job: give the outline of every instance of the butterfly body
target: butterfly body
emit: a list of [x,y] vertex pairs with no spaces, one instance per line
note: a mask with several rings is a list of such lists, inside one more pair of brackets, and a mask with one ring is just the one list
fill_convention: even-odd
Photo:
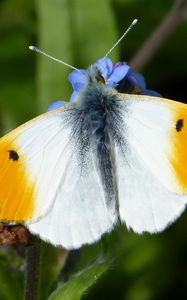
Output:
[[177,218],[185,208],[187,201],[186,193],[187,189],[187,105],[162,98],[117,93],[115,84],[111,87],[98,67],[91,66],[86,76],[86,83],[76,98],[75,102],[71,103],[40,116],[17,128],[0,140],[0,220],[13,223],[22,221],[34,233],[55,245],[61,245],[68,249],[77,248],[84,244],[89,244],[95,242],[106,232],[110,232],[119,220],[137,233],[161,231]]
[[119,124],[121,116],[120,115],[119,104],[116,100],[117,93],[115,89],[107,87],[101,77],[97,69],[92,67],[91,73],[88,76],[88,82],[84,90],[80,95],[80,100],[75,104],[75,108],[79,117],[81,115],[82,120],[79,129],[78,138],[77,138],[81,155],[80,164],[83,165],[82,169],[84,170],[84,163],[86,163],[86,152],[92,151],[95,156],[95,161],[104,189],[106,200],[106,204],[113,207],[115,213],[117,210],[117,194],[115,162],[114,151],[114,142],[120,143],[120,135],[117,124]]

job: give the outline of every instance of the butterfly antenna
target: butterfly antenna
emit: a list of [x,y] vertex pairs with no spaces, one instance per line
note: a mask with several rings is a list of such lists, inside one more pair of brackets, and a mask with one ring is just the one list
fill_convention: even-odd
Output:
[[73,66],[65,62],[50,55],[46,53],[38,48],[34,46],[29,46],[29,49],[38,53],[42,54],[47,57],[64,65],[70,68],[79,72],[80,74],[81,72],[81,71]]
[[128,28],[119,39],[110,49],[106,54],[105,57],[107,57],[113,50],[121,41],[129,32],[136,24],[138,21],[137,19],[134,19],[131,24]]

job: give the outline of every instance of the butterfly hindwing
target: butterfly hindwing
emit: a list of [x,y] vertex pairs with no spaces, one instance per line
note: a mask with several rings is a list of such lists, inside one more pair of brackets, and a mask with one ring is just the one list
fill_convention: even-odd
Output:
[[159,231],[163,229],[171,222],[175,220],[184,209],[187,202],[187,171],[186,161],[187,137],[186,123],[187,121],[187,106],[181,103],[165,99],[145,96],[127,95],[118,94],[118,98],[120,107],[121,125],[120,131],[123,137],[125,147],[115,144],[117,176],[118,180],[119,212],[122,221],[126,222],[127,226],[140,233],[144,231],[153,232]]
[[[98,240],[104,232],[111,231],[116,221],[116,216],[115,211],[109,208],[101,180],[100,174],[97,168],[96,154],[91,149],[87,150],[86,157],[84,161],[84,165],[80,164],[75,168],[75,163],[77,160],[77,155],[78,149],[76,148],[71,153],[71,160],[68,165],[67,174],[64,174],[64,179],[62,176],[61,184],[58,191],[53,207],[46,216],[37,222],[28,225],[29,229],[34,233],[39,234],[43,239],[47,240],[56,245],[62,245],[68,249],[78,248],[83,244],[89,244]],[[115,203],[115,199],[113,199],[113,203]]]

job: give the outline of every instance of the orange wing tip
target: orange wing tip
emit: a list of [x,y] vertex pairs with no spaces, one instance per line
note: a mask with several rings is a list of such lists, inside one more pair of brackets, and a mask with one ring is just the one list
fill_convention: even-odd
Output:
[[169,159],[173,168],[176,178],[176,180],[178,183],[181,189],[181,193],[187,193],[187,105],[185,105],[181,103],[175,102],[174,106],[174,110],[171,111],[173,125],[175,125],[170,129],[169,133],[171,144],[171,148],[170,157]]
[[31,180],[31,177],[27,168],[27,158],[25,154],[19,152],[19,145],[17,142],[17,137],[19,134],[19,128],[17,129],[0,140],[0,220],[7,221],[29,221],[33,219],[35,208],[35,184],[34,180]]

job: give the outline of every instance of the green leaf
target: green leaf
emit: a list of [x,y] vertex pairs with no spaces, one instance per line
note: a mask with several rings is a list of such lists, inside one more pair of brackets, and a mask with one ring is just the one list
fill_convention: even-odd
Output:
[[18,300],[22,299],[23,291],[23,274],[19,269],[19,268],[21,261],[18,256],[13,253],[7,251],[3,251],[3,249],[0,249],[0,299],[3,300],[12,300],[10,299]]
[[81,299],[82,295],[86,292],[88,288],[92,286],[98,279],[107,269],[108,267],[106,263],[104,262],[98,262],[84,269],[71,277],[68,282],[60,284],[56,290],[52,293],[48,299],[49,300],[77,300]]
[[12,273],[12,270],[10,273],[10,271],[6,265],[4,265],[0,264],[0,290],[2,297],[7,300],[13,300],[11,299],[17,300],[21,299],[22,293],[19,280],[16,275],[16,273]]

